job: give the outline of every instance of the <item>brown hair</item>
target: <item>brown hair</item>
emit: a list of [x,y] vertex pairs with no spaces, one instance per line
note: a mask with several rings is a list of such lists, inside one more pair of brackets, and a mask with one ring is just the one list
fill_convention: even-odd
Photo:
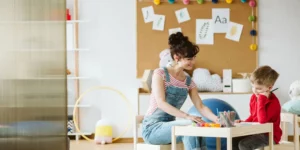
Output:
[[258,68],[254,70],[255,71],[251,74],[250,79],[252,83],[256,83],[260,85],[271,86],[273,86],[274,85],[276,81],[279,76],[279,74],[273,69],[269,66],[262,66]]
[[199,51],[199,47],[195,44],[194,44],[190,41],[189,41],[188,37],[183,35],[183,33],[179,32],[176,33],[174,33],[169,36],[169,40],[168,43],[170,47],[171,56],[174,61],[173,55],[174,57],[174,53],[175,54],[182,58],[192,58],[195,56],[196,56]]

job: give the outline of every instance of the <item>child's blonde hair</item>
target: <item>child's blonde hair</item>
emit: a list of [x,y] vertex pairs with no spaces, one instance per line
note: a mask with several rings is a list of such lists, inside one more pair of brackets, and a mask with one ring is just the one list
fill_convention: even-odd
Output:
[[254,70],[255,71],[251,74],[250,79],[252,83],[255,83],[261,85],[269,86],[273,86],[278,78],[279,76],[279,74],[273,69],[269,66],[262,66],[258,68]]

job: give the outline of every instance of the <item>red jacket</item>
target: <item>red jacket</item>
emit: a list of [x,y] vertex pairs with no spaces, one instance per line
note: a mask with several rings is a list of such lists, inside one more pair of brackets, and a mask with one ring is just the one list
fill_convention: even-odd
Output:
[[259,95],[257,98],[255,94],[254,93],[251,97],[250,104],[250,116],[243,122],[250,122],[269,123],[273,123],[273,128],[274,140],[277,145],[281,139],[282,133],[282,131],[280,127],[280,120],[281,120],[280,116],[281,110],[281,106],[279,101],[277,97],[272,93],[271,93],[268,99],[265,95]]

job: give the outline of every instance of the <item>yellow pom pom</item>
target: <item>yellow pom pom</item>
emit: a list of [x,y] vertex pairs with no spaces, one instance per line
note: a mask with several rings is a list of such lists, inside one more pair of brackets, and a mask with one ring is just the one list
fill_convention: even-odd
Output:
[[233,1],[234,0],[226,0],[226,3],[231,4]]
[[154,0],[154,4],[157,5],[159,5],[161,1],[159,0]]
[[250,47],[251,50],[256,51],[257,49],[257,45],[255,44],[251,44]]

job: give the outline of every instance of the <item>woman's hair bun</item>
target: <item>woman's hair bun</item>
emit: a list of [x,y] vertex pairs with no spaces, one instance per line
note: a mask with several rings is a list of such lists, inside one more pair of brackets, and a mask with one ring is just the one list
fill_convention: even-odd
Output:
[[183,35],[183,33],[179,32],[175,33],[174,33],[169,36],[169,42],[168,42],[171,47],[174,46],[179,45],[183,43],[186,43],[188,41],[188,37]]

